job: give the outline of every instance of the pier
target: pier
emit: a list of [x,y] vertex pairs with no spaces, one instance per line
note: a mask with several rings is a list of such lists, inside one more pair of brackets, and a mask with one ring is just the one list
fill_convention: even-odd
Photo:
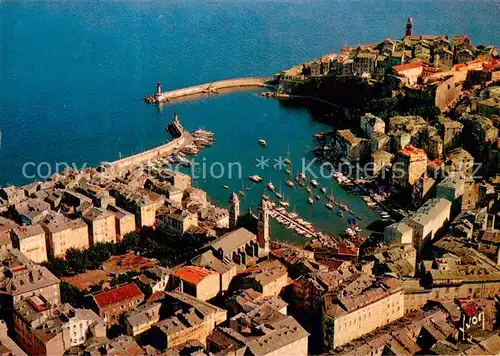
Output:
[[224,89],[261,88],[265,87],[274,88],[274,84],[271,84],[272,79],[263,77],[248,77],[244,78],[239,78],[217,81],[169,91],[161,91],[161,84],[157,82],[157,90],[156,94],[148,96],[143,100],[147,103],[156,104],[170,101],[178,98],[204,94],[218,94],[218,91]]
[[279,217],[280,218],[287,221],[290,225],[290,227],[296,228],[304,231],[307,236],[307,234],[311,235],[311,239],[313,238],[317,238],[319,234],[318,233],[317,231],[300,223],[299,222],[283,213],[279,212],[277,209],[273,208],[271,211],[270,215],[275,219]]

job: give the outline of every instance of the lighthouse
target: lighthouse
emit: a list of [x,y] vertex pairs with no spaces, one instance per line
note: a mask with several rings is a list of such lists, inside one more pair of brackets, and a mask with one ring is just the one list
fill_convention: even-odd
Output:
[[410,16],[407,21],[405,32],[405,37],[410,36],[412,36],[413,22],[412,18]]
[[160,95],[161,93],[161,82],[157,82],[156,87],[157,91],[157,95]]

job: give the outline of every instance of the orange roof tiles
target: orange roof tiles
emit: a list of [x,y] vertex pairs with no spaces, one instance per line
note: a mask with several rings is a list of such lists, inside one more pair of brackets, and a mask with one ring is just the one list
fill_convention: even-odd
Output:
[[408,70],[419,68],[424,66],[423,62],[419,61],[395,66],[392,68],[397,72],[402,72]]
[[174,276],[183,280],[189,283],[196,285],[208,276],[214,274],[218,274],[218,273],[207,269],[203,267],[193,266],[184,266],[177,271]]
[[134,282],[129,284],[126,284],[114,289],[96,294],[93,297],[99,308],[102,308],[111,305],[117,304],[127,300],[132,299],[139,297],[144,298],[144,295]]
[[487,63],[483,64],[484,69],[488,71],[490,71],[496,68],[500,68],[500,61],[496,59],[492,59],[492,61]]
[[407,145],[406,147],[400,150],[400,154],[401,153],[408,156],[417,155],[426,155],[425,150],[415,147],[411,145]]

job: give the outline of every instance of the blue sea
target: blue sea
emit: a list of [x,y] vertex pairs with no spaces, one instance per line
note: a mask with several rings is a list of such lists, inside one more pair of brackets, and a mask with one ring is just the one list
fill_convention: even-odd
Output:
[[[196,179],[195,184],[207,191],[214,202],[226,207],[229,192],[223,188],[224,183],[237,192],[243,186],[251,189],[243,200],[243,209],[255,208],[264,188],[250,183],[247,175],[258,174],[282,189],[291,207],[326,231],[339,234],[348,223],[324,208],[324,201],[308,206],[303,189],[285,187],[283,173],[269,167],[263,170],[255,166],[257,158],[268,158],[270,163],[276,158],[290,154],[295,175],[302,157],[310,158],[314,146],[313,133],[332,129],[333,120],[315,117],[308,109],[292,107],[260,97],[254,92],[241,92],[179,103],[161,108],[142,103],[142,98],[154,91],[156,82],[161,80],[164,90],[233,77],[270,76],[281,70],[339,49],[343,45],[354,45],[402,37],[407,17],[413,17],[415,34],[468,34],[474,42],[500,45],[499,5],[494,1],[303,1],[5,1],[1,3],[1,46],[0,185],[24,184],[48,175],[66,164],[79,168],[117,159],[159,145],[168,139],[164,129],[176,111],[187,129],[204,128],[215,132],[216,143],[195,159],[204,164],[241,162],[244,178]],[[358,197],[347,194],[331,180],[320,180],[321,184],[363,217],[364,226],[377,217],[367,209]],[[294,240],[299,238],[273,226],[279,238]],[[265,138],[270,145],[264,150],[257,143],[258,138]]]

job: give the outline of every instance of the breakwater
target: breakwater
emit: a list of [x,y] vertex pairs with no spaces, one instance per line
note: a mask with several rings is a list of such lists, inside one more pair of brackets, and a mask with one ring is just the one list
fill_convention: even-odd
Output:
[[193,143],[194,139],[190,132],[184,129],[180,123],[176,114],[173,121],[169,125],[169,130],[175,138],[171,141],[163,145],[128,157],[123,158],[113,162],[106,162],[101,165],[106,169],[114,172],[118,174],[125,171],[133,166],[138,165],[153,159],[171,154],[180,150],[186,146]]
[[252,89],[250,88],[274,87],[270,78],[260,77],[248,77],[246,78],[239,78],[217,81],[174,90],[161,92],[161,86],[158,82],[157,89],[158,87],[158,92],[145,98],[144,101],[148,103],[155,104],[165,102],[182,97],[203,94],[217,94],[219,90],[226,89],[238,89],[245,88]]

